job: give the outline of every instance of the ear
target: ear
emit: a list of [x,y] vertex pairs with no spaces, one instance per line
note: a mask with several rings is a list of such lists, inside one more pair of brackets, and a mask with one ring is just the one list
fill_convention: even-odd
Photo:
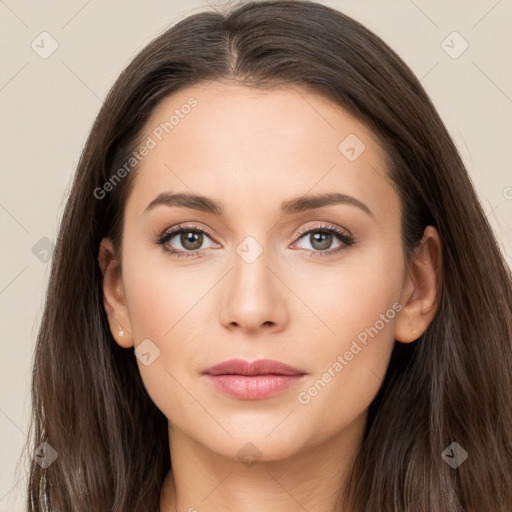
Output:
[[104,306],[108,317],[112,335],[117,343],[124,348],[128,348],[133,346],[133,339],[130,321],[124,293],[124,289],[122,280],[121,265],[115,254],[114,247],[111,238],[103,238],[100,245],[98,261],[103,277],[103,283],[102,281]]
[[442,281],[442,248],[439,235],[434,226],[427,226],[419,246],[416,250],[410,264],[404,284],[400,301],[403,307],[398,316],[395,325],[395,340],[404,343],[412,342],[421,336],[426,330],[433,319],[439,303]]

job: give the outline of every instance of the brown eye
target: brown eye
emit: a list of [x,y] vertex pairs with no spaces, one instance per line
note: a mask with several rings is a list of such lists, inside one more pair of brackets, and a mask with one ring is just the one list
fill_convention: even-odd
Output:
[[[186,257],[199,255],[205,247],[203,247],[204,242],[212,237],[205,230],[197,227],[189,227],[180,225],[163,233],[156,241],[157,244],[163,246],[165,251],[174,256],[179,257]],[[209,247],[217,245],[213,241]]]
[[203,237],[202,233],[195,231],[189,230],[191,231],[187,231],[183,230],[181,234],[178,235],[181,244],[184,249],[194,251],[200,249],[203,242]]

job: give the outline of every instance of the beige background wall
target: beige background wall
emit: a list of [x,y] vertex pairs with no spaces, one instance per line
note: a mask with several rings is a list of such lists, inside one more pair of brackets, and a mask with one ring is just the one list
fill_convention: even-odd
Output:
[[[0,0],[0,62],[1,156],[0,221],[2,240],[0,255],[0,322],[1,326],[0,397],[0,512],[15,512],[23,510],[25,470],[14,471],[26,435],[30,403],[29,385],[31,362],[49,269],[48,259],[71,179],[87,134],[107,92],[120,72],[139,49],[170,24],[194,12],[221,5],[210,0],[148,1],[143,2],[79,0],[45,2]],[[512,44],[512,0],[389,0],[332,0],[322,2],[349,14],[377,33],[396,50],[418,76],[437,107],[460,151],[508,261],[512,265]],[[56,43],[58,48],[50,56],[46,55]],[[454,30],[460,34],[447,38]]]

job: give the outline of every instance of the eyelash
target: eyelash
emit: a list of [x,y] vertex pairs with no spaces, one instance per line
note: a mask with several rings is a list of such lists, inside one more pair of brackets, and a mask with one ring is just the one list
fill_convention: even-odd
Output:
[[[187,258],[195,256],[203,256],[204,249],[195,251],[186,251],[170,249],[164,245],[177,234],[185,232],[203,233],[213,240],[215,239],[207,229],[184,225],[181,224],[163,233],[155,240],[155,244],[162,246],[165,251],[173,257],[180,258]],[[345,233],[336,227],[325,225],[311,227],[301,230],[296,236],[298,241],[306,234],[321,232],[327,232],[335,235],[343,244],[339,247],[325,251],[302,249],[302,251],[308,251],[312,253],[312,257],[324,257],[333,255],[355,244],[355,240],[353,236]]]

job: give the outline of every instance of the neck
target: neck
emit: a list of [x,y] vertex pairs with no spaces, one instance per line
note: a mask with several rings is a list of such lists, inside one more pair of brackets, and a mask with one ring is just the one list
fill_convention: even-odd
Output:
[[367,417],[365,413],[346,429],[321,443],[305,447],[285,458],[274,460],[256,447],[257,443],[239,442],[240,447],[246,447],[239,453],[237,449],[232,457],[217,453],[198,443],[170,424],[169,433],[172,470],[168,473],[161,490],[160,512],[203,512],[234,511],[255,512],[263,510],[267,512],[350,512],[335,507],[336,499],[344,487],[348,472],[361,445]]

